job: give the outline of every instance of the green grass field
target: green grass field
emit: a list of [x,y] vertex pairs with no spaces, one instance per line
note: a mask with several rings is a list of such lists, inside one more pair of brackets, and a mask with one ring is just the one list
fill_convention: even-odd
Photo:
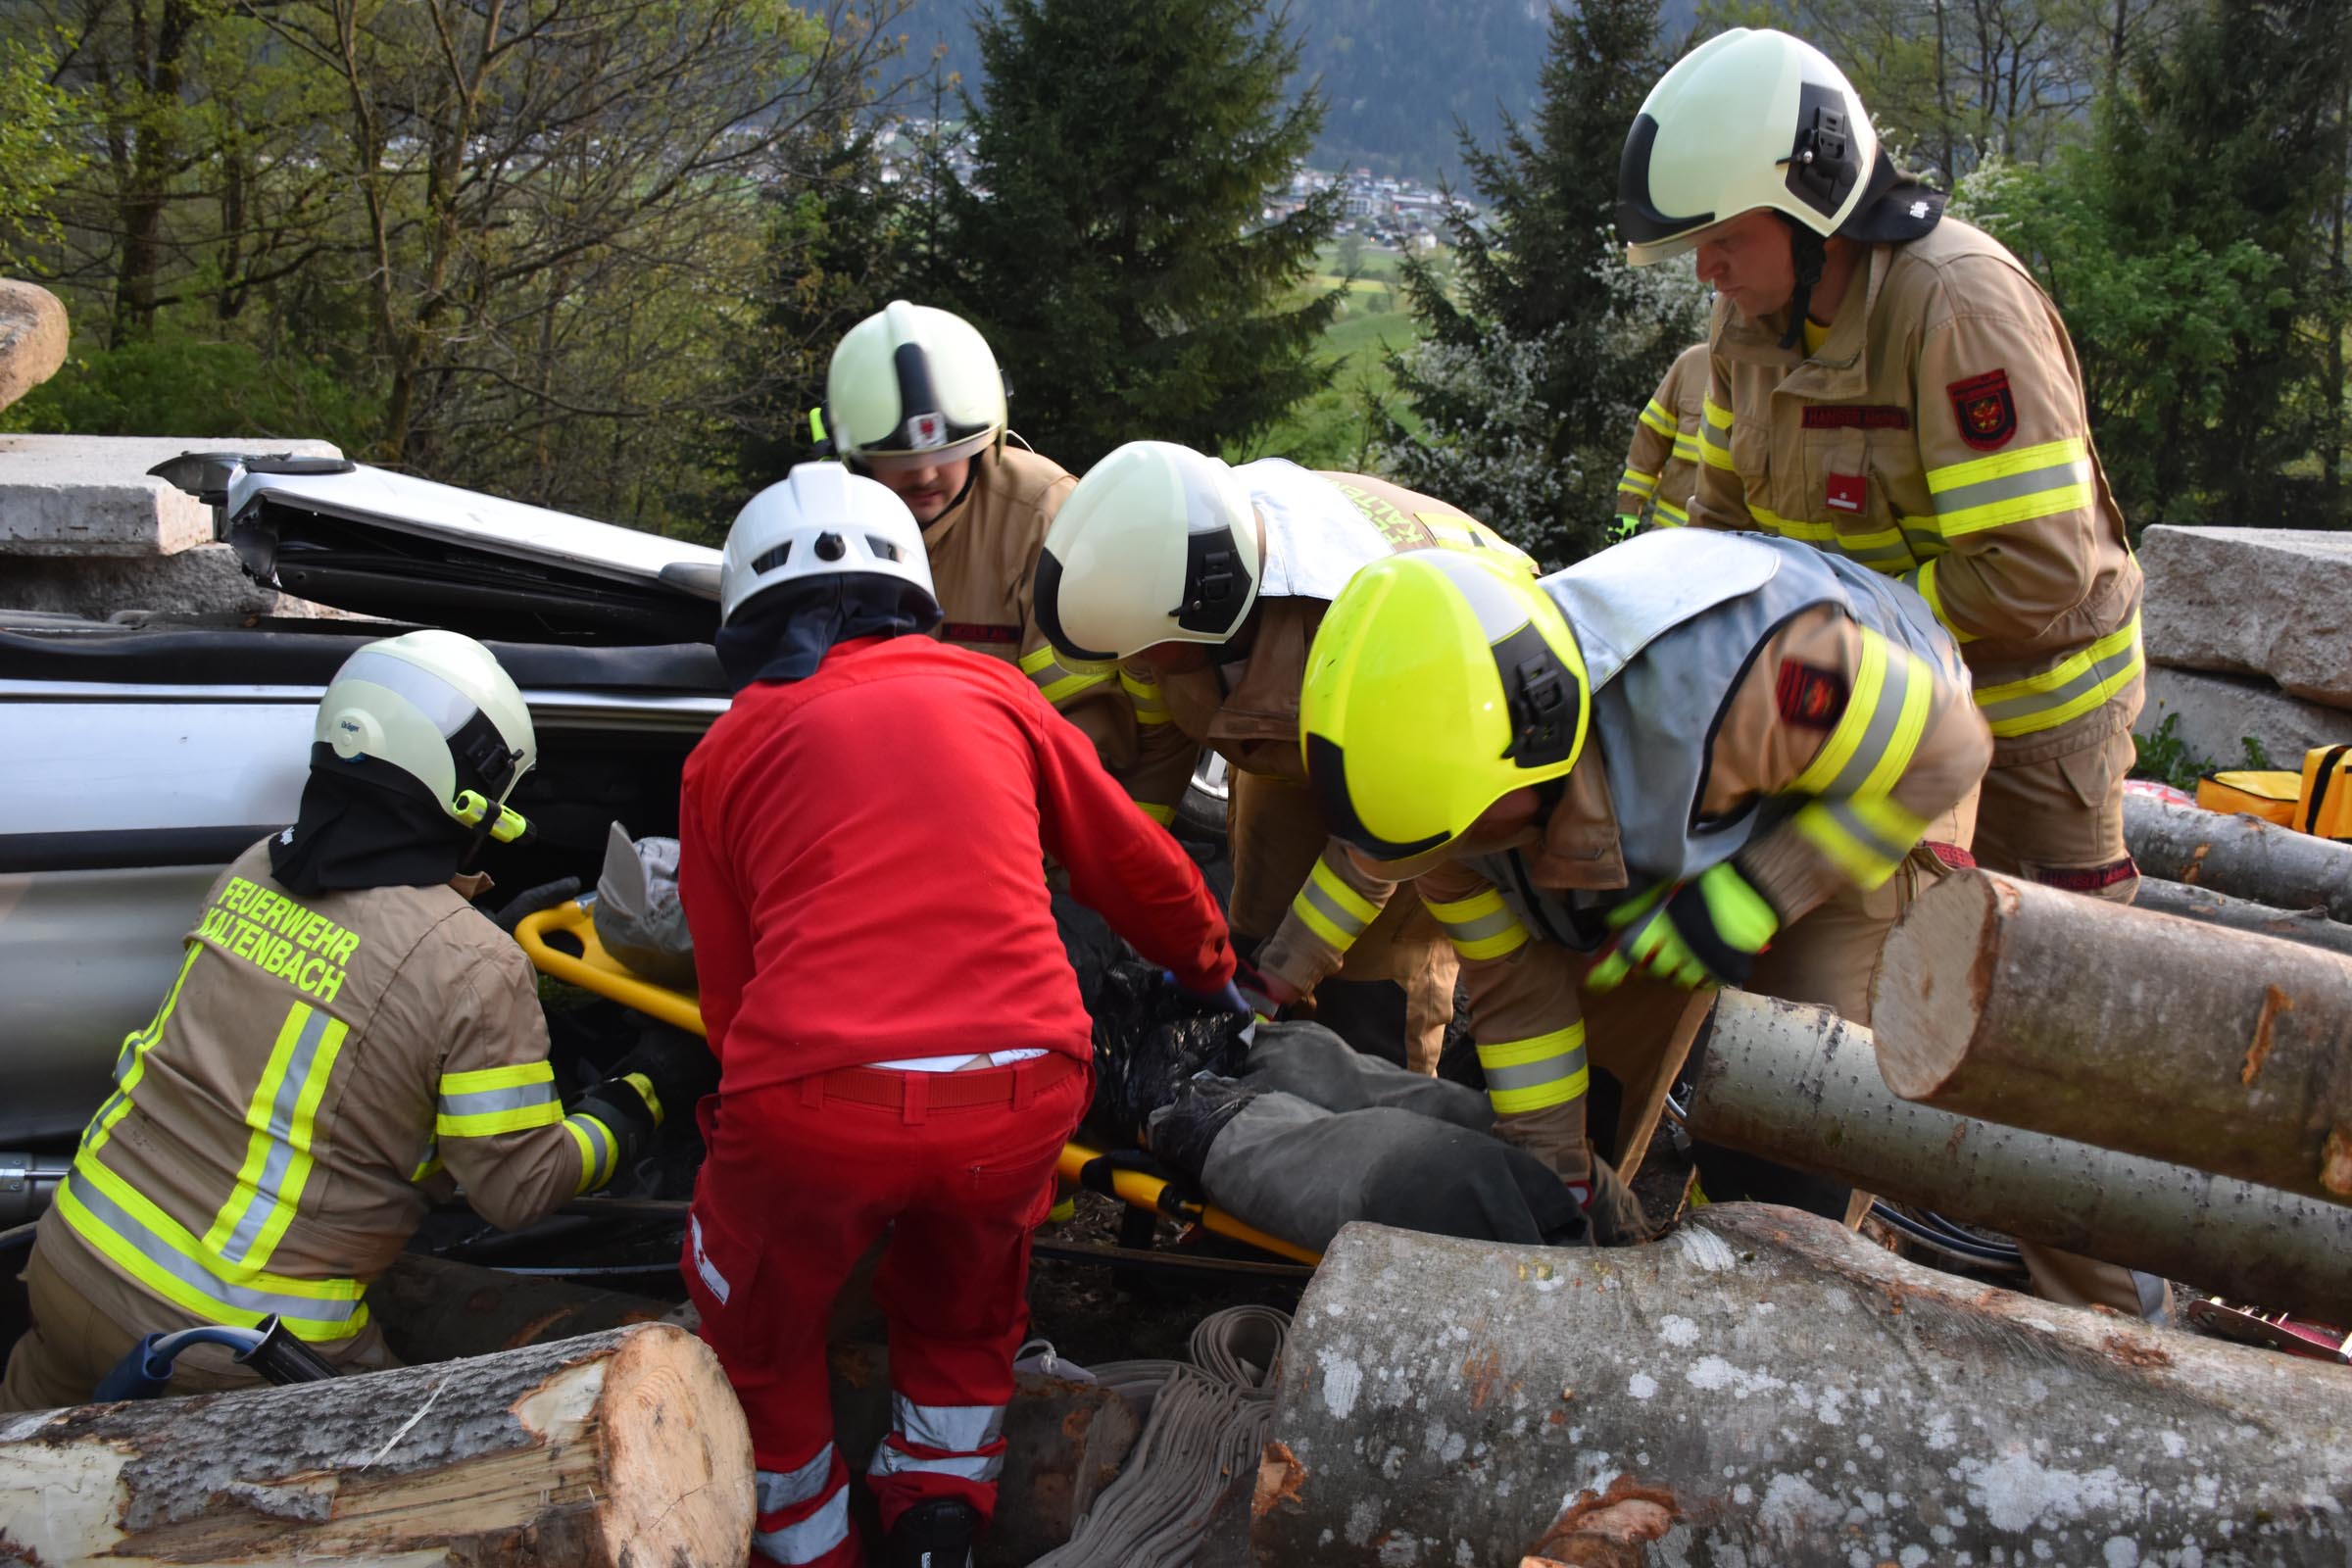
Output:
[[[1281,455],[1309,466],[1354,470],[1367,465],[1366,447],[1370,436],[1367,401],[1388,399],[1394,384],[1385,363],[1388,353],[1405,350],[1418,341],[1418,328],[1396,278],[1396,257],[1367,250],[1321,346],[1321,359],[1334,369],[1330,386],[1301,405],[1247,450],[1228,450],[1231,461]],[[1318,259],[1321,270],[1308,286],[1317,293],[1342,284],[1336,247],[1326,246]]]

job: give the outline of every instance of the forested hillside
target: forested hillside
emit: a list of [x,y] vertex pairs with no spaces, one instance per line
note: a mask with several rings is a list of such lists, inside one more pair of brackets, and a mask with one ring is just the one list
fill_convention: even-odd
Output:
[[[1301,80],[1320,80],[1327,116],[1313,155],[1326,168],[1369,167],[1374,172],[1428,180],[1460,174],[1457,119],[1483,143],[1493,143],[1500,129],[1502,109],[1524,119],[1535,109],[1550,6],[1544,0],[1314,0],[1291,7],[1290,22],[1301,41]],[[934,44],[944,47],[944,64],[976,89],[979,74],[969,21],[986,0],[915,0],[901,24],[916,59]],[[1660,8],[1663,28],[1677,36],[1694,23],[1699,0],[1674,0]]]

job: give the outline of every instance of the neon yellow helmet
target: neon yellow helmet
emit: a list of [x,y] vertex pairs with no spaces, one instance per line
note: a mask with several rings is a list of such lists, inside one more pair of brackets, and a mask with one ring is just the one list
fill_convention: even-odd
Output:
[[1378,560],[1357,570],[1331,605],[1310,649],[1299,712],[1305,768],[1329,828],[1378,860],[1401,860],[1439,848],[1461,835],[1503,795],[1566,776],[1582,752],[1590,717],[1590,685],[1577,640],[1559,609],[1537,582],[1488,552],[1412,551]]

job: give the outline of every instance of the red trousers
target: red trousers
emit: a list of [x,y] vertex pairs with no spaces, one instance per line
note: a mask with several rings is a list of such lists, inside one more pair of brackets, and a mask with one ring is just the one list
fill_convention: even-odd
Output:
[[1055,1158],[1087,1107],[1093,1077],[1088,1065],[1057,1054],[1004,1067],[940,1075],[850,1067],[740,1096],[712,1096],[700,1109],[709,1154],[698,1178],[681,1267],[703,1328],[748,1416],[759,1478],[754,1558],[810,1568],[854,1568],[863,1559],[849,1513],[848,1469],[833,1444],[825,1340],[831,1304],[857,1262],[887,1227],[891,1241],[875,1277],[875,1294],[889,1324],[893,1425],[867,1471],[884,1530],[916,1501],[950,1495],[993,1516],[1014,1352],[1026,1332],[1031,1233],[1050,1208]]

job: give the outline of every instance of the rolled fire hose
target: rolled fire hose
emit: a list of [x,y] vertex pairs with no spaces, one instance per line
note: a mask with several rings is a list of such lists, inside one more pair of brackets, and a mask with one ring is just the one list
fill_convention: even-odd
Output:
[[1231,1487],[1252,1485],[1272,1414],[1275,1373],[1291,1320],[1286,1312],[1247,1304],[1214,1312],[1197,1325],[1190,1340],[1190,1361],[1136,1360],[1102,1363],[1092,1369],[1097,1382],[1125,1396],[1145,1419],[1144,1430],[1122,1472],[1078,1522],[1069,1543],[1032,1563],[1033,1568],[1178,1568],[1193,1562],[1204,1542],[1219,1504]]

